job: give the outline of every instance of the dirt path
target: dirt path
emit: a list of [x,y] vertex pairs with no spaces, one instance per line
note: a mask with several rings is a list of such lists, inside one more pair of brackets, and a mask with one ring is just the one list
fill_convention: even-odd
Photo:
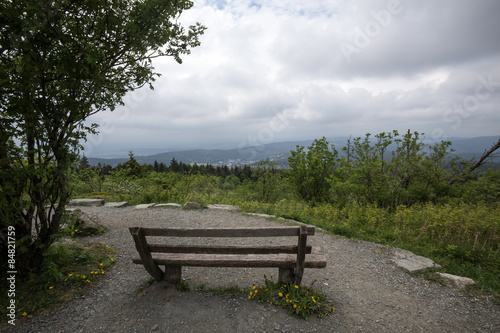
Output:
[[110,228],[108,233],[88,239],[108,244],[118,250],[117,263],[108,271],[108,276],[85,295],[66,304],[54,313],[31,318],[23,325],[9,330],[15,332],[173,332],[427,332],[500,332],[500,307],[486,300],[468,296],[454,289],[408,275],[391,262],[393,250],[376,244],[354,241],[318,233],[308,239],[312,244],[321,246],[327,257],[327,269],[305,270],[303,286],[315,281],[314,286],[323,290],[336,305],[335,317],[312,318],[307,322],[290,316],[282,309],[259,304],[244,297],[217,296],[208,292],[195,289],[203,285],[207,287],[229,287],[237,285],[244,288],[263,283],[265,276],[278,275],[275,269],[211,268],[183,268],[183,275],[192,290],[183,292],[156,282],[141,292],[136,291],[150,278],[142,266],[133,264],[130,260],[136,249],[128,230],[129,226],[236,227],[267,226],[277,223],[266,219],[218,210],[188,211],[167,209],[99,208],[81,208],[86,213],[96,215],[100,223]]

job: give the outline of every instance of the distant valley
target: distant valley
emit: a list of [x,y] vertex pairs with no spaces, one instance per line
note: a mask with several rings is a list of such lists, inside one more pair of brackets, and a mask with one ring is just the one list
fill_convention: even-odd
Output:
[[[169,165],[173,158],[180,162],[188,164],[205,164],[234,166],[251,165],[255,165],[260,161],[268,158],[282,167],[287,168],[287,160],[291,150],[295,150],[297,145],[306,147],[310,146],[313,140],[307,140],[303,141],[292,141],[268,144],[257,146],[228,149],[201,149],[167,152],[141,156],[135,155],[136,160],[141,164],[153,164],[155,161]],[[500,139],[494,135],[490,137],[464,138],[452,138],[448,140],[452,142],[452,147],[455,151],[454,154],[465,159],[477,159],[496,142]],[[124,156],[119,158],[102,158],[88,157],[89,164],[93,166],[100,163],[102,165],[107,164],[113,167],[128,160],[129,156]],[[342,154],[342,148],[347,144],[348,137],[327,138],[330,143],[335,145],[336,149]],[[492,160],[496,165],[500,164],[500,157],[497,157]]]

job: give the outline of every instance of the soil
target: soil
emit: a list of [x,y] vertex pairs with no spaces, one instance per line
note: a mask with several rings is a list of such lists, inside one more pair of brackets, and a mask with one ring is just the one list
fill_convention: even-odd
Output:
[[325,269],[305,269],[303,283],[322,290],[335,305],[336,310],[333,316],[318,318],[312,317],[307,321],[290,316],[283,309],[258,303],[244,296],[216,295],[206,290],[210,287],[234,287],[248,288],[264,283],[265,277],[277,276],[277,269],[211,268],[183,268],[183,279],[190,287],[191,291],[182,291],[163,283],[156,283],[143,287],[150,277],[142,265],[133,264],[131,258],[137,253],[128,228],[132,226],[177,227],[240,227],[269,226],[284,222],[220,210],[138,209],[133,208],[80,207],[85,213],[96,216],[100,224],[110,228],[105,234],[84,238],[85,241],[95,241],[105,243],[117,250],[116,264],[109,269],[106,277],[87,293],[65,304],[59,309],[49,314],[30,317],[21,326],[1,325],[0,329],[15,332],[135,332],[287,332],[500,332],[500,306],[494,304],[491,298],[473,296],[450,287],[410,275],[395,266],[392,261],[394,249],[363,241],[355,241],[318,232],[308,239],[308,243],[322,248],[328,262]]

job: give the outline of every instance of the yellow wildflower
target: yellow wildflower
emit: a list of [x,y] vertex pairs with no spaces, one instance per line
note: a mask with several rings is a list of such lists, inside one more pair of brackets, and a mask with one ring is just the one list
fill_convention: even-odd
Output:
[[100,263],[99,266],[103,266],[103,263]]
[[283,295],[280,291],[280,293],[278,293],[279,297],[283,297]]
[[295,304],[292,306],[295,308],[297,308],[297,305]]
[[24,312],[23,311],[22,316],[27,316],[27,314],[28,313]]
[[88,278],[86,281],[86,282],[90,283],[91,282]]
[[297,289],[299,288],[297,285],[293,286]]
[[49,289],[53,289],[53,286],[50,286]]
[[316,301],[313,296],[311,297],[313,302],[316,303]]
[[72,273],[67,276],[69,277],[73,276],[73,273]]

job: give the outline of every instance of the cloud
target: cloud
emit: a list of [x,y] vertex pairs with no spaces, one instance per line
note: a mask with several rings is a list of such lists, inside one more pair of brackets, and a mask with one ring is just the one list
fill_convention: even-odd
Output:
[[95,116],[90,120],[112,122],[112,129],[103,134],[99,144],[93,145],[94,151],[110,149],[119,143],[132,149],[138,145],[152,147],[169,146],[214,147],[218,145],[236,146],[250,142],[265,143],[326,136],[374,133],[396,129],[403,131],[409,129],[428,133],[438,140],[454,136],[498,135],[500,94],[500,47],[498,41],[500,2],[493,0],[470,1],[464,0],[398,0],[369,0],[347,1],[294,0],[212,1],[195,1],[195,6],[180,17],[186,25],[200,22],[208,27],[199,47],[179,65],[171,59],[156,59],[154,63],[162,77],[155,82],[155,90],[142,92],[139,97],[129,96],[125,107],[120,107],[114,112]]

